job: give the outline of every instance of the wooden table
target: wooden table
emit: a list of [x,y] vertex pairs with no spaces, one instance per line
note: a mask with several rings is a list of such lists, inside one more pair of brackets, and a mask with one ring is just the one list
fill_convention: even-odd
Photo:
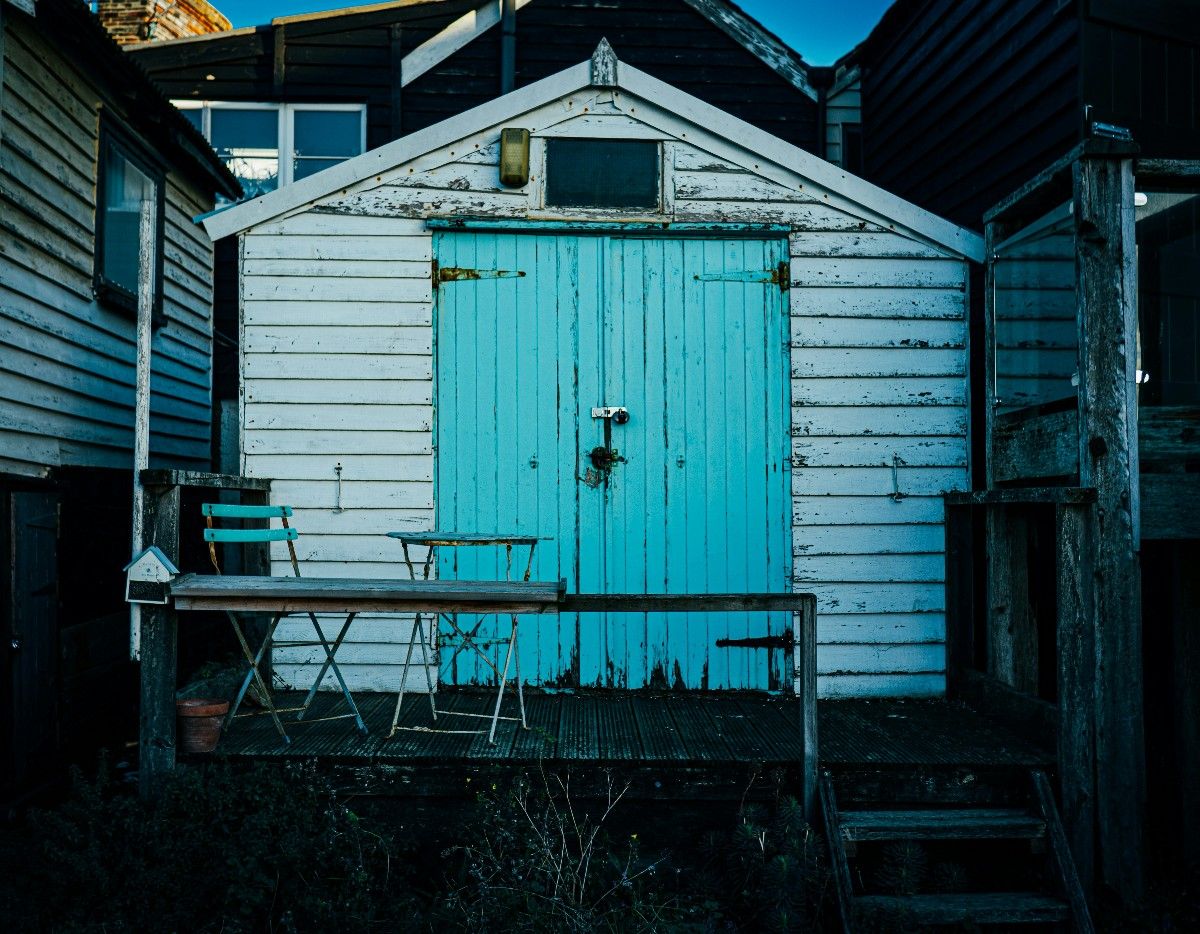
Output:
[[565,595],[565,582],[518,582],[329,578],[307,578],[186,574],[172,582],[169,593],[177,610],[226,610],[263,613],[440,612],[537,614],[558,612]]

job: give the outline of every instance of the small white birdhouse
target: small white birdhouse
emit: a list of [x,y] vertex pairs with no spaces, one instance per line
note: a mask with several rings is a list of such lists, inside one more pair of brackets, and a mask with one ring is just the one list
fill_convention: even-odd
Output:
[[173,577],[179,573],[178,569],[162,550],[155,546],[150,546],[141,552],[124,568],[127,580],[126,595],[126,602],[153,604],[167,604],[168,586]]

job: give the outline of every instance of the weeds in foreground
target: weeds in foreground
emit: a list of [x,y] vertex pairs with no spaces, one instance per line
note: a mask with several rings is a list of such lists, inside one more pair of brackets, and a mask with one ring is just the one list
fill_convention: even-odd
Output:
[[76,769],[70,796],[57,809],[31,813],[26,826],[27,865],[22,867],[24,888],[14,928],[60,931],[184,931],[309,930],[333,924],[340,930],[365,930],[380,919],[381,896],[386,890],[395,904],[395,844],[367,826],[308,770],[255,768],[235,775],[223,765],[178,771],[157,802],[146,804],[115,782],[103,760],[96,777],[88,780]]
[[[770,811],[741,809],[731,827],[700,838],[687,829],[686,805],[658,802],[652,815],[628,801],[628,788],[609,779],[597,795],[580,795],[569,776],[539,772],[491,788],[466,810],[447,801],[430,808],[408,799],[383,814],[356,813],[311,766],[234,768],[215,762],[177,771],[156,803],[143,802],[103,764],[94,778],[76,772],[70,796],[54,809],[29,813],[20,827],[0,828],[0,914],[5,932],[245,932],[372,931],[661,932],[799,931],[817,929],[826,877],[817,840],[803,822],[797,802],[784,798]],[[667,824],[665,839],[653,839],[655,824]]]
[[610,834],[609,821],[630,786],[617,787],[609,775],[603,801],[587,808],[571,792],[570,779],[539,772],[536,783],[524,777],[505,790],[482,794],[479,802],[482,818],[474,841],[446,851],[460,865],[459,873],[446,898],[444,914],[470,930],[489,930],[586,932],[676,929],[689,914],[680,897],[667,893],[660,871],[667,857],[648,859],[640,853],[636,833],[618,841]]

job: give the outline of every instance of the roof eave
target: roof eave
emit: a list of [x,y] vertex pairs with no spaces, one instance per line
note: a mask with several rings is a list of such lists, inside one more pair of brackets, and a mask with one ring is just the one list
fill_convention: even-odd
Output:
[[705,127],[723,123],[731,127],[740,146],[806,178],[868,211],[891,219],[901,227],[963,257],[981,263],[984,243],[979,235],[927,211],[629,65],[620,62],[614,79],[593,80],[593,63],[591,59],[295,183],[203,219],[204,228],[215,241],[284,215],[306,204],[344,190],[487,127],[495,126],[568,95],[594,87],[614,87],[653,103],[695,125]]

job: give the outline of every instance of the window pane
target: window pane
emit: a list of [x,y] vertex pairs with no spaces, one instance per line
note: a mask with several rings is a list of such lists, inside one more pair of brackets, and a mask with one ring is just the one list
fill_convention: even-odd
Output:
[[105,197],[103,227],[103,277],[136,295],[138,285],[140,212],[142,200],[155,200],[154,181],[141,171],[111,145],[106,149],[106,164],[104,170]]
[[202,124],[203,110],[200,108],[180,108],[181,113],[198,131],[202,131]]
[[274,110],[215,108],[211,111],[211,144],[241,184],[248,197],[254,197],[277,188],[279,167],[278,112]]
[[293,172],[293,180],[298,180],[340,163],[344,159],[334,159],[298,158],[294,161]]
[[[295,156],[299,158],[308,157],[342,159],[361,154],[361,142],[362,112],[355,111],[295,110],[293,127]],[[317,169],[310,169],[305,174],[311,174]]]
[[547,141],[546,200],[550,205],[579,207],[654,208],[658,207],[659,185],[658,143],[650,141],[579,139],[551,139]]

